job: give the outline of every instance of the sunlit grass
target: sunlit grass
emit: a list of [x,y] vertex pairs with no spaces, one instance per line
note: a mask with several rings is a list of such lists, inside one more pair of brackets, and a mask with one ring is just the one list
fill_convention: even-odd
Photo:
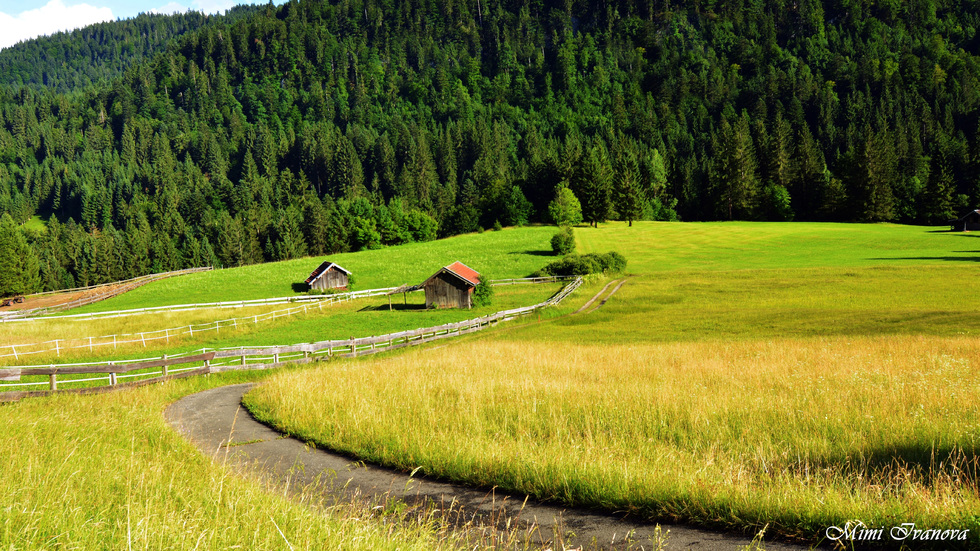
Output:
[[351,271],[355,277],[355,289],[360,290],[421,283],[440,268],[458,260],[493,278],[512,278],[528,276],[548,262],[551,251],[549,241],[555,230],[551,227],[524,227],[477,234],[469,234],[432,242],[410,244],[387,248],[257,265],[192,274],[151,283],[128,293],[83,308],[75,309],[71,313],[116,310],[178,304],[203,303],[291,296],[305,292],[304,280],[324,260],[329,259]]
[[235,476],[231,469],[203,455],[165,423],[161,412],[170,401],[205,388],[257,378],[253,375],[212,376],[101,396],[62,395],[0,406],[0,422],[5,428],[0,435],[0,453],[4,462],[4,476],[0,478],[0,541],[8,549],[318,549],[327,544],[331,549],[408,549],[453,548],[457,542],[431,533],[427,527],[383,520],[361,506],[331,504],[308,494],[305,506],[269,490],[261,483]]
[[486,486],[498,486],[568,503],[636,513],[649,519],[679,520],[753,533],[768,525],[768,533],[818,542],[828,527],[857,519],[872,527],[914,522],[920,527],[971,530],[969,542],[938,546],[978,548],[980,507],[977,451],[980,446],[980,373],[973,367],[980,348],[972,280],[977,255],[969,236],[895,225],[785,224],[686,224],[642,223],[629,228],[622,224],[575,229],[581,252],[617,250],[626,255],[631,278],[606,305],[592,313],[525,325],[502,334],[482,335],[450,347],[350,365],[328,365],[302,380],[285,373],[247,397],[250,408],[264,419],[302,437],[368,459]]
[[977,545],[977,514],[980,509],[980,409],[980,374],[971,364],[980,351],[978,338],[927,339],[919,337],[788,339],[772,342],[724,342],[600,345],[529,343],[519,339],[519,332],[378,361],[324,366],[311,374],[279,374],[247,396],[247,406],[261,418],[300,437],[377,462],[489,487],[496,486],[570,504],[632,511],[648,519],[681,520],[753,533],[768,523],[770,532],[817,542],[825,528],[854,518],[874,526],[916,522],[919,527],[971,528],[971,545]]

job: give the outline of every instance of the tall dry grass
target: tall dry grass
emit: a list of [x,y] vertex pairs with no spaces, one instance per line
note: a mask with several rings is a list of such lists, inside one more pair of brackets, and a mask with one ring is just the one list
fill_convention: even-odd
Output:
[[63,395],[0,406],[0,451],[5,471],[0,480],[0,547],[7,549],[375,549],[456,549],[460,539],[432,530],[440,528],[433,522],[402,523],[396,514],[381,515],[359,504],[332,502],[314,494],[303,494],[295,502],[261,483],[239,477],[229,467],[206,458],[165,423],[161,414],[168,401],[206,387],[241,381],[243,377],[217,376],[98,396]]
[[980,415],[980,375],[973,360],[980,354],[978,338],[896,337],[614,345],[532,343],[499,339],[475,341],[381,360],[324,366],[312,372],[280,374],[247,396],[247,405],[256,416],[300,437],[371,460],[485,486],[498,486],[568,503],[634,511],[651,519],[680,520],[753,532],[768,524],[770,532],[817,542],[826,528],[856,518],[871,526],[914,522],[921,527],[972,529],[970,545],[978,546]]

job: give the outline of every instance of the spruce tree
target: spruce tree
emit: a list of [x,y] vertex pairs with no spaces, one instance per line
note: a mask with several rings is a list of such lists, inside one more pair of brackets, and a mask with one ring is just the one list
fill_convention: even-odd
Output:
[[0,297],[6,297],[33,293],[40,290],[40,280],[38,259],[34,252],[10,215],[5,213],[0,218]]

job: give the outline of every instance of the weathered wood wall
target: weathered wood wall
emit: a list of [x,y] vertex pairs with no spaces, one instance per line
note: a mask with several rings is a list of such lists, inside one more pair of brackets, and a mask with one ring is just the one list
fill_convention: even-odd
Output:
[[332,268],[323,274],[311,284],[311,289],[321,290],[346,288],[349,282],[347,274],[334,268]]
[[471,296],[472,292],[472,287],[466,285],[450,274],[441,274],[434,278],[425,286],[426,308],[471,308],[472,304]]

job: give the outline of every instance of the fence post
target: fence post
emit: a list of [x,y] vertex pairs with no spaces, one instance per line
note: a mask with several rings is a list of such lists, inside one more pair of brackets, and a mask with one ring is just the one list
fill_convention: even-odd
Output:
[[56,356],[60,356],[60,348],[58,339],[55,339],[56,352]]
[[167,356],[165,353],[162,357],[163,362],[162,369],[162,374],[164,377],[168,376],[168,371],[169,373],[167,361]]
[[93,339],[90,335],[89,340],[90,353],[94,351],[93,350],[92,339]]
[[210,365],[210,361],[209,360],[205,360],[204,363],[204,368],[205,368],[207,373],[211,373]]
[[117,378],[116,373],[111,372],[109,373],[110,377],[110,386],[115,386],[117,383]]
[[[170,331],[169,329],[165,329],[163,330],[167,332],[167,344],[170,344]],[[166,355],[162,358],[167,359]]]
[[57,390],[57,377],[55,373],[51,373],[49,377],[49,386],[51,391]]
[[189,331],[189,333],[192,338],[193,336],[193,328],[192,324],[190,324],[188,325]]
[[11,348],[16,361],[18,359],[18,355],[16,350],[16,346],[15,345],[11,345]]
[[353,357],[356,357],[357,355],[355,338],[351,337],[350,341],[351,353]]
[[[144,334],[142,331],[140,334],[143,347],[146,348],[146,344]],[[115,341],[115,336],[114,338],[114,343]]]

